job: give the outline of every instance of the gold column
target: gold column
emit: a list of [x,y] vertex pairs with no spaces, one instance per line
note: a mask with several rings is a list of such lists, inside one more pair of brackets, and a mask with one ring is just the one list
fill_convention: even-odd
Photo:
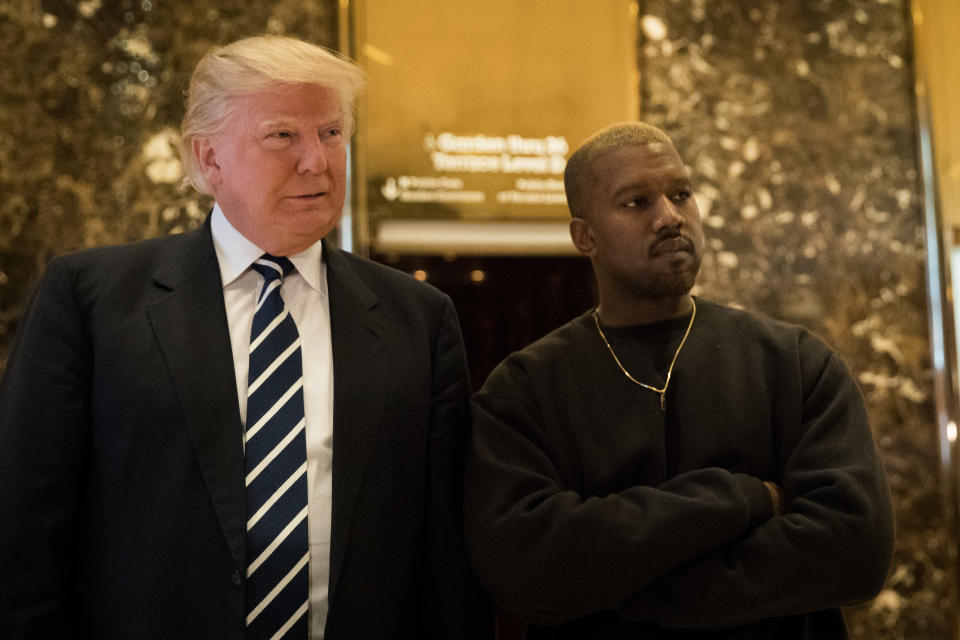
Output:
[[955,0],[914,0],[912,7],[914,24],[917,82],[924,85],[930,118],[930,127],[934,144],[934,167],[939,193],[939,202],[944,223],[950,227],[960,227],[960,65],[960,40],[955,32],[960,28],[960,3]]
[[949,537],[953,593],[951,611],[955,637],[960,637],[958,589],[960,585],[960,445],[957,432],[960,421],[960,369],[958,365],[955,297],[951,280],[951,258],[955,230],[960,228],[960,89],[960,71],[957,66],[960,55],[960,41],[954,33],[960,26],[960,4],[955,0],[913,0],[911,7],[913,22],[920,163],[922,169],[923,203],[925,214],[931,349],[943,487]]

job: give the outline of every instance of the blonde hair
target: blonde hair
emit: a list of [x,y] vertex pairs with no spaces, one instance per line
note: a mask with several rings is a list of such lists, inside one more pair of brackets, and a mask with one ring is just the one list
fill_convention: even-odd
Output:
[[669,136],[662,130],[652,125],[642,122],[625,122],[611,125],[600,130],[583,141],[569,158],[564,171],[564,183],[569,209],[573,217],[583,217],[589,208],[590,187],[595,181],[594,165],[597,159],[608,151],[626,146],[641,146],[658,143],[674,146]]
[[289,37],[270,35],[263,35],[243,39],[210,51],[202,58],[193,72],[187,97],[186,111],[181,126],[180,153],[187,179],[202,193],[210,193],[210,188],[202,176],[192,149],[194,138],[217,134],[234,112],[234,99],[284,84],[314,84],[333,90],[338,99],[344,119],[343,128],[345,140],[351,135],[353,126],[353,103],[364,82],[364,74],[356,64],[322,47]]

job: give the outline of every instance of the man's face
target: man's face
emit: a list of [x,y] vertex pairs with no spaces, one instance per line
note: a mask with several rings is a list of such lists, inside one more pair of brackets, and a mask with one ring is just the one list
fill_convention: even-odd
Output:
[[595,179],[587,214],[584,218],[574,218],[571,224],[571,234],[578,249],[591,258],[602,291],[622,299],[638,298],[652,300],[686,294],[694,284],[701,262],[704,243],[698,206],[693,198],[689,176],[673,145],[655,143],[620,147],[603,153],[594,163]]
[[212,187],[214,196],[231,224],[249,240],[265,251],[278,256],[291,255],[304,250],[326,235],[339,221],[345,197],[346,154],[341,107],[332,90],[309,84],[289,84],[236,98],[234,113],[223,130],[210,138],[197,140],[194,147],[201,169]]

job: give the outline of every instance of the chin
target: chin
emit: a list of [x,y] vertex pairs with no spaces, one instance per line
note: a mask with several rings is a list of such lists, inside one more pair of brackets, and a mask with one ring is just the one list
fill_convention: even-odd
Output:
[[299,214],[297,218],[292,220],[288,220],[285,226],[290,231],[293,236],[301,238],[313,238],[317,240],[327,235],[339,223],[341,216],[341,212],[319,211],[309,211]]
[[334,230],[336,223],[331,224],[325,224],[309,230],[301,234],[298,234],[294,240],[300,247],[299,251],[305,250],[314,244],[327,236]]
[[647,283],[647,291],[651,298],[664,298],[680,296],[688,294],[695,284],[696,274],[688,274],[674,274],[671,276],[657,278]]

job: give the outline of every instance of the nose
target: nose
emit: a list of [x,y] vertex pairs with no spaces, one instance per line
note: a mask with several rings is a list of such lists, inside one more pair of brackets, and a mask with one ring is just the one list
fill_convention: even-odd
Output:
[[321,141],[317,139],[311,139],[303,143],[298,162],[298,172],[303,173],[312,173],[317,174],[325,172],[328,167],[327,149]]
[[684,225],[684,218],[680,213],[675,203],[667,196],[661,196],[656,204],[654,215],[654,230],[658,231],[663,228],[674,227],[678,227]]

